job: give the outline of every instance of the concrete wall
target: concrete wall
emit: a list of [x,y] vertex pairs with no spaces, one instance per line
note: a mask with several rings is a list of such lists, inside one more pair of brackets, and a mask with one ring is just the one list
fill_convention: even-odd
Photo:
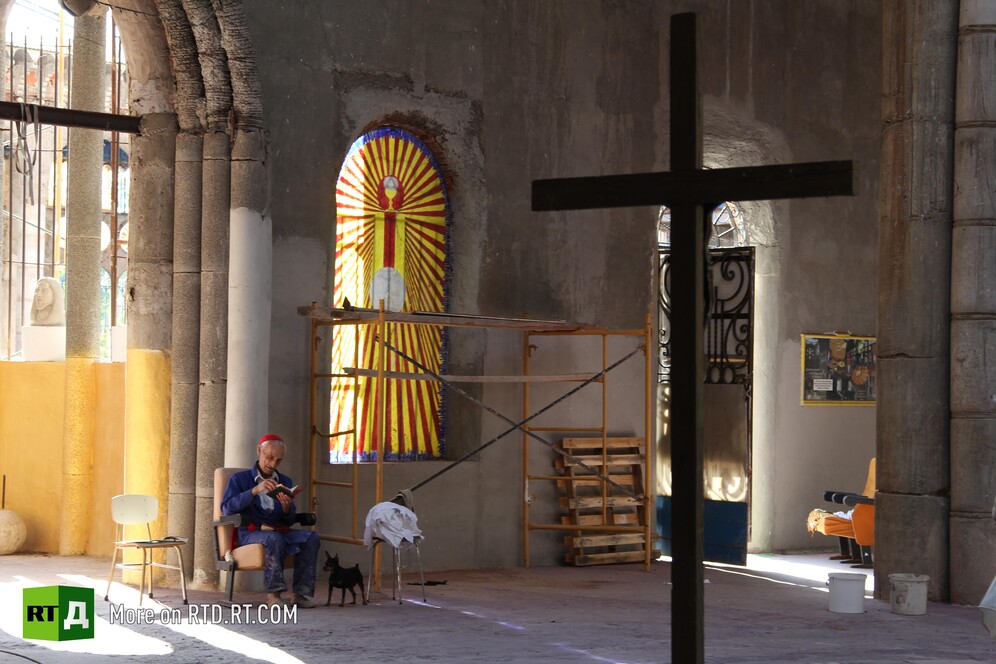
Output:
[[[803,520],[824,487],[860,488],[874,445],[874,409],[800,407],[799,334],[805,332],[874,333],[881,29],[876,3],[849,1],[640,2],[552,1],[343,2],[248,0],[245,5],[259,63],[270,149],[274,251],[270,426],[291,441],[285,470],[298,479],[307,475],[309,328],[296,306],[329,301],[334,241],[334,183],[347,148],[364,129],[381,122],[414,127],[437,140],[452,184],[452,312],[567,319],[619,328],[641,327],[655,306],[655,209],[536,214],[529,211],[532,179],[659,170],[668,168],[667,93],[668,16],[694,5],[701,18],[706,163],[712,167],[855,158],[859,164],[857,197],[744,205],[758,253],[754,455],[753,549],[780,549],[833,544],[809,539]],[[425,556],[427,567],[517,564],[521,543],[521,445],[496,445],[415,495],[435,549]],[[462,331],[452,337],[452,372],[519,373],[522,338],[504,331]],[[468,449],[492,436],[496,425],[474,407],[459,405],[452,414],[451,449]],[[409,486],[437,468],[438,463],[392,464],[386,471],[385,491]],[[503,386],[479,390],[488,402],[511,417],[521,411],[521,391]],[[621,397],[617,417],[642,424],[642,400]],[[560,554],[551,546],[535,563],[553,564]],[[322,527],[330,522],[331,498],[323,503]]]
[[[61,467],[63,442],[63,417],[65,397],[65,364],[60,362],[0,362],[0,472],[7,477],[6,508],[15,511],[25,520],[28,534],[21,551],[58,552],[60,539],[60,510],[53,507],[61,504],[61,475],[51,470]],[[91,498],[93,508],[89,524],[84,530],[87,534],[86,554],[110,556],[116,531],[110,515],[110,499],[123,492],[124,410],[124,363],[105,363],[95,365],[95,422]]]

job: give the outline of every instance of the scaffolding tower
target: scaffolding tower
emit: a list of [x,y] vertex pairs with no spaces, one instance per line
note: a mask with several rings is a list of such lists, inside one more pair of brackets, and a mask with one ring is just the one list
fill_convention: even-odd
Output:
[[[383,310],[326,308],[313,303],[299,308],[299,314],[311,320],[310,437],[308,500],[313,510],[318,505],[318,488],[348,491],[351,529],[347,532],[318,533],[322,540],[358,545],[364,544],[358,518],[359,466],[364,463],[374,464],[374,503],[383,501],[383,453],[387,430],[386,399],[388,383],[397,380],[437,380],[459,391],[459,383],[522,383],[523,420],[532,419],[529,389],[530,383],[581,383],[561,399],[590,383],[602,384],[602,426],[590,428],[572,427],[532,427],[520,422],[512,425],[522,431],[523,489],[523,562],[528,568],[530,532],[537,530],[565,531],[568,544],[567,560],[576,564],[643,561],[649,570],[651,558],[651,509],[652,465],[650,458],[651,367],[649,323],[644,329],[610,331],[582,324],[559,321],[418,312],[397,313]],[[523,373],[519,375],[446,375],[385,371],[385,355],[390,352],[388,326],[423,325],[521,330],[523,334]],[[622,361],[610,365],[607,353],[608,337],[627,336],[638,339],[638,349],[644,354],[644,437],[614,438],[608,434],[605,375]],[[600,336],[602,340],[602,372],[539,374],[530,373],[530,340],[536,336]],[[323,342],[331,344],[335,334],[351,333],[358,336],[362,326],[373,326],[376,349],[372,366],[360,366],[358,350],[354,355],[352,367],[320,367]],[[353,379],[354,428],[341,431],[325,431],[328,422],[319,422],[321,384],[336,378]],[[379,443],[375,462],[362,462],[358,457],[356,414],[359,380],[374,380],[374,437]],[[530,521],[528,483],[550,479],[567,492],[561,502],[568,511],[558,523],[539,523]],[[318,449],[328,450],[328,440],[342,436],[353,436],[350,480],[334,481],[318,478]],[[578,436],[553,444],[540,440],[554,449],[561,474],[539,475],[529,473],[529,438],[539,439],[535,432],[553,430]],[[620,439],[635,443],[626,450],[627,473],[618,472]],[[423,485],[483,448],[479,448],[413,488]],[[480,406],[511,422],[479,401]],[[592,455],[592,443],[603,451]],[[328,339],[323,338],[323,328],[329,328]],[[638,557],[633,551],[633,544],[640,546]]]

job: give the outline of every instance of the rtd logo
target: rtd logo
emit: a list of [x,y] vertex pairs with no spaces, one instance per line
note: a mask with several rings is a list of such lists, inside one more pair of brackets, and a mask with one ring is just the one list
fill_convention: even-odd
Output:
[[23,638],[59,641],[94,638],[94,590],[73,586],[48,586],[23,589]]

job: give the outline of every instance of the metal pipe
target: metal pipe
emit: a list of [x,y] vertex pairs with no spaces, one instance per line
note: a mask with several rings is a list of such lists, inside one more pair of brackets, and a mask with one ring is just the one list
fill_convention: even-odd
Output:
[[[110,166],[111,170],[110,217],[110,246],[111,250],[109,270],[110,278],[110,325],[112,331],[117,322],[117,285],[118,271],[117,267],[118,255],[118,204],[119,132],[113,131],[111,135],[111,143]],[[111,90],[112,110],[115,115],[120,111],[120,87],[118,79],[120,74],[121,47],[116,24],[112,18],[111,25],[111,33],[112,47],[117,46],[112,59],[111,80]]]
[[[579,391],[595,380],[594,378],[582,383],[554,401],[517,423],[508,418],[459,387],[447,381],[389,343],[385,343],[384,346],[474,403],[512,426],[495,437],[413,486],[410,490],[414,491],[423,486],[517,429],[582,468],[597,475],[609,484],[632,496],[638,497],[633,491],[620,485],[572,455],[558,448],[548,441],[536,435],[523,425]],[[602,376],[623,363],[640,351],[639,347],[612,364],[595,377]]]
[[[317,499],[315,488],[319,483],[316,477],[317,473],[316,462],[316,451],[319,435],[315,422],[317,414],[317,383],[313,379],[310,383],[309,396],[309,418],[312,425],[309,440],[309,454],[308,458],[309,468],[309,486],[308,503],[312,511],[316,511]],[[313,377],[316,373],[318,363],[317,359],[319,339],[316,326],[312,320],[311,327],[310,369]]]
[[57,126],[112,131],[134,134],[141,134],[141,117],[137,116],[58,108],[39,104],[28,104],[0,101],[0,119],[6,119],[18,122],[34,122],[36,118],[39,123]]

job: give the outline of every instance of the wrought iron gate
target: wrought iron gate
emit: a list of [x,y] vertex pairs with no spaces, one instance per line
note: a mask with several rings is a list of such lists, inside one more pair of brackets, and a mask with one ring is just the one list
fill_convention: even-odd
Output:
[[[705,556],[707,560],[744,564],[749,530],[753,338],[754,249],[750,247],[710,249],[707,285],[709,314],[705,332],[704,351],[706,355],[705,408],[708,414],[705,441],[703,456],[706,490],[704,524]],[[658,380],[662,385],[660,398],[667,402],[672,352],[670,340],[671,324],[671,277],[669,247],[660,246],[659,316],[660,333]],[[663,539],[662,550],[670,551],[671,496],[658,496],[658,531]],[[715,490],[717,475],[735,479],[736,490]],[[736,385],[742,386],[742,399],[736,392]],[[681,444],[671,439],[670,445]]]
[[[748,392],[752,373],[754,265],[754,247],[738,247],[711,250],[709,277],[709,319],[706,332],[705,349],[707,359],[706,384],[744,384]],[[669,383],[672,352],[670,343],[671,321],[671,301],[670,290],[671,276],[669,246],[660,246],[659,316],[660,332],[658,383]]]

